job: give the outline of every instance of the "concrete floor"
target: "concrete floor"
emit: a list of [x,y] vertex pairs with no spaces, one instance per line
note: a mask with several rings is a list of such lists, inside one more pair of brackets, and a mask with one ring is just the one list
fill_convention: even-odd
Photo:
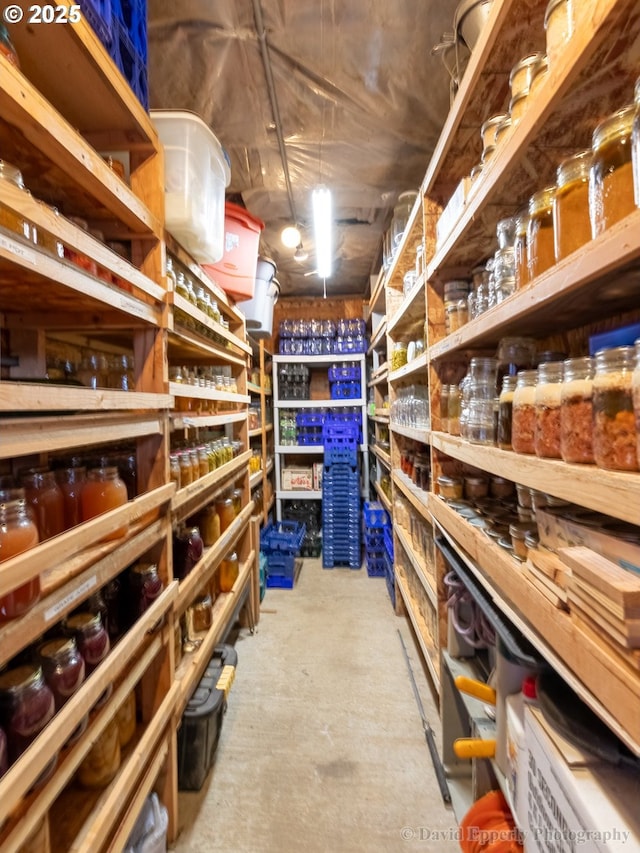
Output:
[[294,590],[267,590],[256,635],[241,630],[236,642],[238,665],[213,769],[199,793],[180,793],[180,835],[173,849],[179,853],[298,853],[404,851],[439,852],[458,851],[454,813],[443,806],[423,728],[397,631],[402,631],[429,721],[439,735],[438,713],[406,620],[394,615],[383,578],[368,578],[366,570],[322,569],[320,560],[306,559]]

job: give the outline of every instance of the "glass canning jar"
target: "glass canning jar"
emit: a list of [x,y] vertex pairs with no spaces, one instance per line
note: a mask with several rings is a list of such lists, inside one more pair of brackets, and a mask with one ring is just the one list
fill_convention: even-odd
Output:
[[219,580],[220,592],[230,592],[239,575],[239,562],[237,553],[235,551],[227,555],[227,556],[221,563],[219,573]]
[[561,394],[563,374],[563,362],[548,362],[539,366],[538,371],[538,378],[535,390],[535,451],[537,456],[545,458],[561,458],[561,435],[560,422]]
[[497,360],[493,358],[482,358],[476,357],[471,359],[468,373],[470,380],[467,422],[467,439],[473,443],[488,444],[495,444],[496,439],[497,405]]
[[68,617],[65,621],[65,631],[71,636],[75,637],[76,643],[85,663],[87,678],[107,656],[110,650],[110,641],[108,633],[105,627],[100,613],[80,612]]
[[[56,711],[60,710],[72,695],[80,688],[85,678],[85,662],[73,637],[58,637],[43,644],[38,650],[38,655],[45,681],[53,693]],[[71,735],[65,745],[69,745],[75,742],[86,729],[89,717],[87,713]]]
[[527,285],[529,281],[529,277],[527,261],[527,246],[528,210],[521,210],[515,215],[514,255],[515,277],[517,290]]
[[632,161],[634,192],[634,196],[636,207],[640,207],[640,76],[636,81],[634,92],[635,115],[634,116],[632,130]]
[[448,412],[447,423],[449,435],[460,436],[461,392],[459,386],[452,384],[449,388],[447,413]]
[[[127,503],[128,497],[126,485],[119,475],[118,467],[110,467],[96,468],[89,471],[81,492],[81,504],[82,520],[87,521],[113,509],[123,506]],[[115,540],[127,534],[129,526],[128,522],[110,531],[101,539],[105,540]]]
[[537,370],[523,370],[518,372],[512,407],[512,447],[515,452],[531,454],[535,454],[535,389],[538,374]]
[[548,186],[530,196],[528,209],[529,215],[527,227],[527,256],[528,278],[530,282],[555,264],[555,258],[553,218],[553,203],[556,190],[555,186]]
[[65,529],[69,529],[75,526],[81,522],[81,506],[80,499],[83,486],[86,480],[86,467],[71,467],[69,468],[55,470],[55,476],[63,495]]
[[440,391],[439,407],[440,423],[440,428],[442,432],[448,432],[448,416],[449,394],[450,385],[442,384]]
[[115,778],[121,763],[120,738],[119,725],[114,717],[98,738],[78,768],[77,775],[78,782],[85,788],[94,789],[104,788]]
[[136,699],[136,695],[135,690],[131,690],[116,713],[115,720],[118,727],[118,731],[119,743],[121,748],[125,747],[129,742],[135,733],[137,716]]
[[523,92],[529,92],[532,82],[545,58],[543,53],[537,52],[526,56],[517,63],[512,69],[509,76],[509,83],[511,91],[511,99],[517,98]]
[[199,527],[182,525],[174,534],[173,539],[173,574],[174,578],[181,580],[189,574],[202,557],[204,545]]
[[228,494],[226,494],[217,499],[215,503],[215,508],[220,520],[220,527],[222,533],[234,522],[236,516],[232,496]]
[[179,454],[176,452],[171,452],[169,458],[169,472],[170,480],[176,483],[176,489],[181,489],[181,475]]
[[56,481],[54,471],[34,469],[24,472],[21,479],[25,490],[26,499],[32,510],[34,519],[38,528],[39,540],[43,541],[64,531],[65,527],[64,510],[64,497],[62,491]]
[[505,375],[502,381],[502,386],[499,398],[498,411],[497,443],[500,448],[506,450],[512,450],[512,419],[513,401],[517,380],[517,376]]
[[589,176],[593,152],[589,149],[580,152],[565,160],[559,165],[556,173],[557,187],[553,203],[553,220],[555,261],[560,261],[591,240],[591,225],[589,211]]
[[213,504],[204,508],[199,517],[199,525],[203,542],[206,547],[212,546],[220,537],[221,532],[220,527],[220,519]]
[[637,442],[634,415],[632,386],[635,357],[634,348],[629,345],[598,351],[595,356],[595,374],[593,382],[593,400],[594,422],[593,447],[595,462],[601,468],[617,470],[638,471]]
[[501,387],[503,376],[516,376],[519,370],[532,369],[536,362],[536,342],[534,338],[514,336],[509,336],[500,339],[496,355],[498,363],[498,387]]
[[191,484],[194,480],[190,455],[188,450],[183,450],[178,453],[178,459],[180,470],[180,487],[183,488]]
[[[5,499],[4,494],[0,499],[0,563],[37,545],[39,540],[37,526],[29,513],[23,490],[17,489],[7,493],[7,498],[15,495],[15,499]],[[26,612],[38,601],[40,594],[40,581],[38,576],[0,597],[0,621],[16,618]]]
[[564,360],[563,379],[561,394],[560,426],[561,438],[561,453],[563,461],[571,463],[593,463],[593,381],[594,369],[593,358],[585,357]]
[[131,608],[132,622],[139,618],[161,594],[164,589],[164,584],[159,574],[157,563],[138,563],[131,568],[128,574],[129,586],[131,593]]
[[632,376],[632,392],[635,418],[637,447],[637,456],[640,464],[640,339],[635,341],[635,367]]
[[391,225],[392,239],[394,250],[399,246],[410,217],[413,207],[418,195],[417,191],[406,191],[400,194],[393,211],[393,216]]
[[396,341],[393,346],[391,362],[392,361],[391,367],[392,371],[397,370],[407,364],[407,344],[402,341]]
[[[24,665],[0,672],[0,721],[7,737],[9,763],[15,762],[36,738],[55,714],[55,701],[53,692],[44,680],[42,668],[37,665]],[[38,780],[42,781],[54,770],[57,759],[56,755]]]
[[572,8],[575,0],[549,0],[544,17],[544,26],[546,33],[546,52],[549,63],[553,66],[558,60],[566,45],[573,35],[574,25],[574,18]]
[[[31,227],[30,223],[3,203],[0,203],[0,225],[10,231],[28,240],[32,239]],[[11,184],[23,192],[28,192],[25,187],[21,171],[16,167],[5,161],[0,159],[0,182],[7,182],[7,184]]]
[[596,237],[634,210],[633,172],[631,147],[631,137],[636,108],[633,104],[624,107],[613,114],[597,126],[593,134],[593,159],[590,171],[589,188],[589,203],[592,237]]

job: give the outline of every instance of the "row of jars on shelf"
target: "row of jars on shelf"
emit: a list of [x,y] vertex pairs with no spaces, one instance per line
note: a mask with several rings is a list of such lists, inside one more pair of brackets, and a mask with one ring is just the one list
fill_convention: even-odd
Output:
[[[0,677],[0,776],[15,762],[81,686],[85,680],[107,657],[115,642],[123,635],[160,595],[164,587],[155,563],[140,562],[133,565],[91,597],[62,622],[54,626],[37,642],[23,651],[2,670]],[[102,787],[112,780],[120,764],[120,749],[126,745],[133,735],[136,724],[135,694],[131,692],[116,715],[117,738],[111,730],[100,737],[78,769],[78,781],[86,787]],[[75,730],[63,748],[75,743],[87,727],[90,712],[99,709],[108,701],[113,691],[109,684]],[[54,770],[58,759],[56,754],[37,782],[41,785]]]
[[474,358],[460,386],[448,386],[441,397],[443,424],[451,434],[458,434],[474,443],[497,445],[503,449],[576,463],[595,463],[599,468],[638,472],[640,456],[640,339],[635,347],[623,346],[598,351],[594,357],[581,357],[543,363],[535,370],[519,370],[516,376],[504,375],[499,396],[496,395],[497,359]]
[[[237,381],[228,367],[214,368],[209,366],[189,368],[182,366],[171,366],[169,372],[170,381],[189,387],[232,394],[238,394],[238,388]],[[231,401],[212,400],[185,396],[176,396],[175,403],[175,411],[204,414],[238,410],[239,406]]]
[[243,442],[236,440],[232,440],[225,436],[221,438],[204,441],[196,445],[188,445],[172,451],[169,458],[170,466],[170,480],[175,482],[178,489],[183,488],[200,478],[230,462],[243,452],[244,446]]
[[47,378],[53,382],[59,381],[76,382],[93,389],[106,388],[128,391],[135,391],[135,371],[133,355],[111,355],[92,353],[82,357],[79,365],[71,359],[63,359],[53,358],[47,359]]
[[410,385],[406,387],[397,389],[396,397],[391,404],[390,411],[390,420],[392,424],[419,429],[430,429],[430,412],[428,387],[423,385]]

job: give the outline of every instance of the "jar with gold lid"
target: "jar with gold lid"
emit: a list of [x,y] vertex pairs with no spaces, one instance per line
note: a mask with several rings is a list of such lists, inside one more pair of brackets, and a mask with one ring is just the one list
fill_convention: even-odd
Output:
[[595,356],[595,374],[593,382],[593,402],[594,420],[593,447],[596,464],[602,468],[615,470],[638,471],[638,460],[632,388],[635,359],[635,349],[629,345],[598,351]]
[[561,440],[560,417],[563,362],[548,362],[538,366],[538,378],[535,391],[535,437],[534,441],[536,456],[546,458],[561,458]]
[[523,58],[512,68],[509,78],[509,83],[511,90],[511,98],[514,99],[524,92],[528,93],[539,68],[545,59],[545,53],[537,52],[528,55]]
[[574,19],[572,7],[575,0],[550,0],[547,5],[544,18],[544,26],[546,33],[546,52],[550,65],[554,65],[560,57],[566,45],[572,37],[574,29]]
[[[26,750],[53,717],[55,712],[55,699],[52,690],[45,682],[41,666],[27,664],[5,670],[0,675],[0,722],[6,735],[10,763],[15,762]],[[55,769],[57,754],[51,761],[38,779],[39,784]]]
[[555,262],[554,233],[553,224],[553,204],[556,188],[555,186],[548,186],[532,195],[529,201],[528,209],[529,215],[527,227],[527,255],[528,277],[530,281],[534,279],[553,266]]
[[591,240],[591,224],[589,210],[589,177],[593,152],[589,149],[580,152],[565,160],[557,168],[557,186],[553,204],[554,259],[558,262]]
[[535,389],[538,375],[537,370],[520,370],[517,375],[517,379],[512,406],[512,447],[515,452],[531,454],[535,454]]
[[635,104],[624,106],[598,125],[593,134],[593,158],[590,171],[589,188],[589,205],[592,234],[594,238],[605,232],[608,228],[625,217],[635,209],[633,182],[632,149],[631,138],[636,109]]

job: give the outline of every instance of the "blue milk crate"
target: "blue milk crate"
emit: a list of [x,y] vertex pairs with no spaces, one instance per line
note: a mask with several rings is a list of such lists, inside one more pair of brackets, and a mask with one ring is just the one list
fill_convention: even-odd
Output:
[[347,567],[351,569],[361,569],[361,561],[360,556],[343,558],[333,556],[325,554],[324,549],[323,550],[323,568],[330,569],[338,567]]
[[311,432],[307,433],[299,430],[297,440],[299,446],[322,446],[322,434],[319,432]]
[[394,610],[396,606],[396,596],[393,563],[385,552],[384,558],[385,566],[385,576],[387,588]]
[[324,424],[327,416],[325,412],[305,411],[296,413],[296,425],[299,427],[322,427]]
[[392,562],[393,561],[394,555],[394,549],[392,528],[386,525],[383,529],[384,532],[383,535],[385,550]]
[[306,525],[292,521],[279,521],[281,522],[267,524],[263,529],[260,536],[260,541],[261,549],[268,555],[276,552],[292,554],[296,554],[300,550],[306,531]]
[[329,382],[345,381],[350,380],[360,380],[360,367],[356,365],[342,365],[329,368],[328,375]]
[[383,555],[367,554],[365,558],[367,573],[370,577],[386,577],[386,565]]
[[338,381],[330,384],[330,395],[331,399],[359,399],[361,395],[361,387],[360,382],[352,381]]
[[112,42],[112,19],[111,0],[79,0],[79,4],[81,9],[82,14],[94,31],[103,45],[108,51]]
[[324,463],[325,467],[340,464],[346,464],[353,468],[357,467],[358,463],[358,455],[357,450],[344,446],[337,446],[330,445],[325,447],[324,458]]
[[295,560],[295,554],[290,554],[273,552],[267,554],[267,567],[266,588],[277,588],[292,589],[294,584]]
[[388,516],[386,511],[382,505],[379,502],[376,501],[372,502],[365,502],[363,511],[365,527],[383,527],[389,524]]
[[113,20],[120,22],[124,27],[135,50],[146,67],[148,52],[147,23],[147,0],[111,0]]
[[134,93],[144,108],[148,110],[149,102],[148,83],[146,57],[142,56],[132,41],[126,26],[114,17],[112,23],[112,42],[109,50],[110,56],[129,84]]
[[380,529],[376,535],[365,533],[365,548],[368,553],[372,553],[383,552],[385,545],[385,537]]
[[326,421],[323,427],[323,437],[325,445],[337,445],[352,444],[357,445],[359,434],[359,427],[352,421],[346,422]]

